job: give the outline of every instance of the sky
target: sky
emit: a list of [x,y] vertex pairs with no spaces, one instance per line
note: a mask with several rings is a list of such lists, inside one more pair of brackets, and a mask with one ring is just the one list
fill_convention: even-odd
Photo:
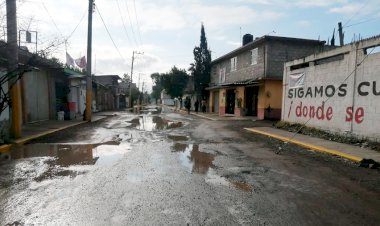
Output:
[[[246,32],[256,37],[267,35],[326,40],[331,39],[334,29],[337,44],[337,22],[342,22],[345,35],[345,44],[359,37],[365,38],[380,34],[380,0],[320,0],[316,1],[298,0],[115,0],[95,0],[95,9],[93,14],[92,47],[92,72],[96,75],[116,74],[122,77],[124,73],[130,74],[133,50],[142,54],[135,54],[133,77],[133,82],[138,83],[140,77],[139,87],[141,91],[144,82],[144,90],[151,90],[152,82],[150,75],[156,72],[163,73],[167,72],[174,66],[183,69],[188,69],[193,60],[193,48],[200,45],[200,34],[201,24],[204,24],[208,44],[213,60],[241,46],[241,38]],[[88,0],[17,0],[18,30],[38,31],[37,46],[39,50],[44,49],[53,44],[54,48],[48,49],[52,57],[56,57],[64,63],[66,50],[73,58],[78,58],[87,54],[87,36]],[[5,25],[5,0],[0,0],[1,11],[0,22],[3,29]],[[26,44],[30,51],[34,51],[34,45]],[[5,33],[0,31],[0,37]]]

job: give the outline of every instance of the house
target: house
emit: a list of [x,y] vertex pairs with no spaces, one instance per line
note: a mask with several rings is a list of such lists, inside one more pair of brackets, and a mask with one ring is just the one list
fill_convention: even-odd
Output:
[[[21,124],[33,123],[34,122],[46,120],[56,120],[58,111],[67,109],[68,106],[67,95],[69,91],[68,84],[68,79],[64,74],[62,65],[55,61],[44,58],[30,52],[26,49],[19,49],[19,71],[21,76],[20,81],[21,92],[20,90],[21,109],[19,109]],[[7,105],[8,102],[5,94],[8,92],[7,60],[6,48],[7,44],[3,42],[0,42],[0,55],[1,85],[2,89],[1,98],[1,106],[3,106],[0,118],[1,119],[0,128],[1,133],[0,136],[3,141],[7,139],[10,119],[9,108]]]
[[294,38],[273,36],[265,36],[257,38],[253,40],[253,35],[247,34],[243,36],[243,45],[240,47],[216,59],[211,62],[211,78],[210,85],[207,89],[209,92],[208,106],[211,112],[219,113],[219,115],[252,116],[257,116],[258,119],[280,119],[281,115],[282,91],[282,82],[284,66],[285,62],[312,54],[321,50],[324,46],[324,42],[316,40]]
[[117,75],[97,75],[92,77],[96,85],[94,94],[96,101],[96,109],[100,111],[113,110],[119,109],[119,99],[120,93],[118,92],[119,90],[119,80],[121,80],[121,78]]
[[71,119],[78,118],[82,118],[83,116],[86,105],[86,75],[77,71],[67,68],[65,68],[64,71],[65,75],[68,77],[69,83],[69,92],[67,98],[68,99],[69,117]]
[[333,49],[292,61],[286,63],[284,70],[282,120],[293,123],[303,123],[309,126],[336,133],[347,136],[347,135],[379,141],[380,137],[380,78],[379,74],[380,64],[380,35],[374,37],[362,40]]

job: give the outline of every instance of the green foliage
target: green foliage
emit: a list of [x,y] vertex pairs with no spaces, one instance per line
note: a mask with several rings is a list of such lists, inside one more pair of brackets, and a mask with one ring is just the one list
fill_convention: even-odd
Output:
[[199,47],[195,47],[193,51],[194,59],[194,63],[189,64],[192,66],[189,69],[194,77],[194,82],[195,92],[196,92],[198,96],[204,96],[205,94],[205,89],[208,85],[210,83],[211,65],[211,52],[208,48],[207,41],[203,24],[202,24],[201,28],[200,45]]
[[152,97],[159,100],[161,91],[164,89],[166,90],[167,94],[173,98],[178,96],[182,96],[185,88],[186,87],[189,76],[184,69],[179,69],[175,66],[173,66],[173,68],[167,73],[159,74],[161,73],[155,73],[150,76],[153,80],[155,84],[153,87]]

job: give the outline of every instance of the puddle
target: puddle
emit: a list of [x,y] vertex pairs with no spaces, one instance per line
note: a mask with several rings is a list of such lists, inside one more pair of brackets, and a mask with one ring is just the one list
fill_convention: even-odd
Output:
[[215,155],[199,151],[199,145],[193,144],[187,144],[175,143],[173,147],[173,152],[180,152],[180,157],[179,157],[182,165],[186,167],[189,171],[189,172],[193,173],[193,172],[201,174],[205,174],[207,173],[209,169],[214,167],[213,163],[215,156]]
[[178,128],[183,126],[183,122],[176,122],[169,120],[167,120],[159,116],[142,114],[139,118],[135,118],[130,121],[129,121],[132,125],[134,127],[139,130],[149,131],[153,131],[169,129]]
[[170,139],[176,141],[186,141],[190,138],[188,136],[174,135],[169,135],[167,136],[169,140]]
[[236,188],[243,191],[247,192],[251,192],[252,190],[252,186],[244,182],[238,181],[230,181],[231,184]]
[[131,149],[129,144],[120,144],[120,142],[112,141],[101,143],[102,144],[39,144],[17,145],[12,147],[10,154],[10,159],[16,160],[21,159],[27,160],[33,158],[43,158],[50,157],[45,162],[47,169],[34,180],[39,181],[60,176],[67,176],[74,177],[86,172],[75,166],[92,165],[103,166],[107,166],[111,165],[121,158]]

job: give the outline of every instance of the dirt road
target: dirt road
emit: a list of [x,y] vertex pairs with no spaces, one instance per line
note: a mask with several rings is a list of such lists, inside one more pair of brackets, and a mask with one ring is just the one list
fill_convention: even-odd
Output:
[[[211,121],[185,114],[174,113],[167,109],[162,112],[150,107],[139,115],[126,112],[118,112],[104,120],[75,127],[15,148],[11,154],[14,160],[0,163],[0,220],[1,224],[72,225],[346,225],[377,225],[380,220],[380,171],[361,168],[349,162],[337,158],[308,151],[247,132],[242,127],[262,125],[266,122],[240,121]],[[279,147],[283,148],[280,154],[275,153]]]

